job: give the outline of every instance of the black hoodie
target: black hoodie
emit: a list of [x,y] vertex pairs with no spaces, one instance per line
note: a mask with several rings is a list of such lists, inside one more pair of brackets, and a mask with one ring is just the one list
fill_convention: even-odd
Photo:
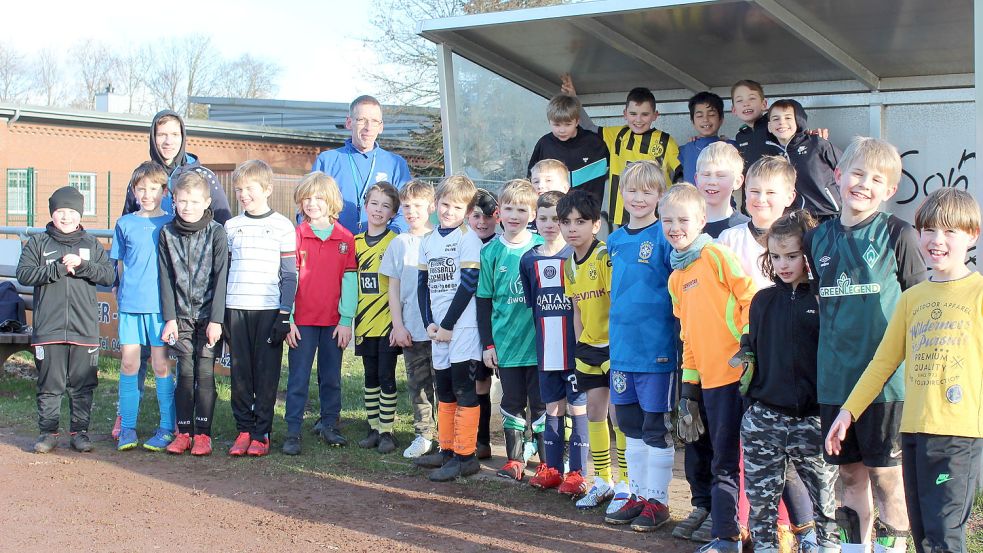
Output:
[[801,104],[794,100],[788,100],[793,106],[797,129],[787,145],[783,147],[775,137],[769,134],[765,155],[782,155],[793,165],[797,174],[795,186],[797,197],[794,206],[806,209],[818,217],[828,217],[838,215],[842,206],[838,189],[833,172],[842,153],[827,140],[807,132],[807,116]]

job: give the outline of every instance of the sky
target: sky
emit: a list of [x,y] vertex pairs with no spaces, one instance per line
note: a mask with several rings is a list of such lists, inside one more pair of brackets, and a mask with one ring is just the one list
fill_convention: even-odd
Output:
[[359,94],[373,93],[373,85],[358,69],[376,60],[373,53],[362,44],[363,37],[370,36],[374,29],[370,22],[372,3],[366,0],[238,0],[208,0],[163,2],[168,17],[146,9],[152,3],[112,0],[89,2],[50,0],[4,3],[5,28],[0,40],[29,55],[45,47],[64,52],[80,39],[95,38],[117,46],[197,33],[208,34],[224,58],[234,59],[245,53],[279,63],[283,69],[276,99],[347,102]]

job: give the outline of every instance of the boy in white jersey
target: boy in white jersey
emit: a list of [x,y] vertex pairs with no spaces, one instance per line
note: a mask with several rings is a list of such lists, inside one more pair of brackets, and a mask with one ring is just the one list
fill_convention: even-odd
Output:
[[232,360],[231,375],[231,405],[239,434],[228,454],[235,456],[263,456],[269,452],[274,407],[280,375],[283,342],[290,330],[290,317],[297,285],[295,229],[290,221],[270,208],[269,199],[272,193],[273,171],[264,161],[250,160],[239,166],[232,175],[235,194],[243,212],[225,223],[231,259],[229,267],[226,306],[226,323]]
[[419,261],[418,296],[422,320],[433,343],[432,350],[438,406],[438,430],[439,452],[419,457],[414,461],[417,466],[436,468],[428,477],[433,481],[448,481],[477,473],[481,468],[475,456],[479,410],[475,386],[474,371],[481,356],[474,301],[479,276],[481,241],[463,222],[474,207],[476,188],[471,180],[463,176],[452,176],[444,179],[436,190],[439,227],[425,236],[420,246]]

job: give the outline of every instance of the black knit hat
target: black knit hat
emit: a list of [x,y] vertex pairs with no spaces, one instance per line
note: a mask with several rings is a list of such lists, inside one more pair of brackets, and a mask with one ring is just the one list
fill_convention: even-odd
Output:
[[81,215],[84,209],[84,200],[83,196],[76,188],[69,186],[65,186],[55,191],[49,199],[49,213],[53,214],[57,209],[66,208],[75,210]]

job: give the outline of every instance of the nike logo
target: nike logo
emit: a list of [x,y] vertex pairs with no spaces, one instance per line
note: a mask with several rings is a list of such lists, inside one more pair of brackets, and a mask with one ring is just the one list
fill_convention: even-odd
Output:
[[42,256],[48,256],[57,253],[57,250],[52,250],[54,251],[47,252],[43,252]]
[[97,347],[87,350],[89,354],[97,352],[100,348],[98,347]]
[[891,458],[897,458],[901,456],[902,452],[901,450],[894,450],[896,451],[891,451],[889,455],[890,455]]
[[940,485],[951,480],[952,479],[950,475],[946,473],[941,473],[937,478],[935,483],[937,484],[935,485]]

